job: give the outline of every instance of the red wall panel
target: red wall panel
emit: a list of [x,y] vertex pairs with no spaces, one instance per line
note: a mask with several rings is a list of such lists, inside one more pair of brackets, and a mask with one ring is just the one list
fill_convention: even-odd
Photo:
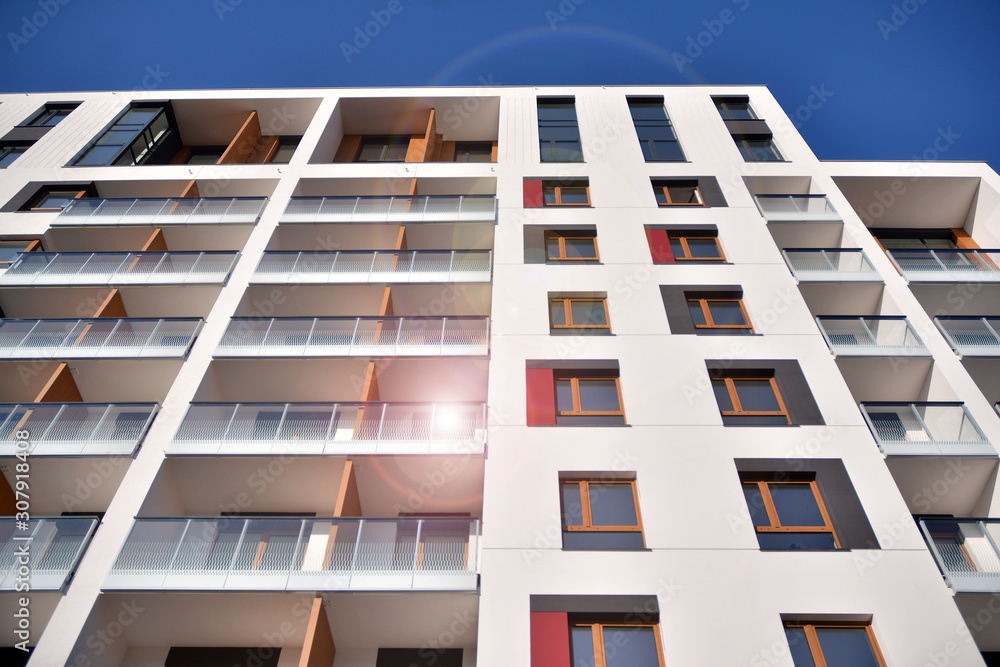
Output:
[[555,394],[553,369],[527,369],[527,425],[555,425]]
[[531,667],[571,667],[570,658],[570,643],[567,612],[531,612]]

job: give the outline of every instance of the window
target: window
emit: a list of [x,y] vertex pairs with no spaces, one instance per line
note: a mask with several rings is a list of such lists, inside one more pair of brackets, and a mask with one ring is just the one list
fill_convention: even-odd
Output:
[[191,165],[213,165],[218,163],[227,148],[226,146],[196,146],[191,148],[191,153],[185,163]]
[[166,106],[132,106],[109,128],[88,147],[85,151],[73,164],[84,166],[117,165],[137,165],[149,163],[155,151],[164,144],[172,133],[172,125]]
[[886,663],[879,649],[870,623],[804,622],[784,622],[785,633],[793,663],[797,667],[885,667]]
[[725,257],[719,245],[717,235],[698,235],[678,233],[672,233],[667,235],[675,261],[700,261],[704,260],[719,261],[725,261]]
[[41,245],[39,240],[18,240],[16,241],[0,241],[0,268],[6,268],[17,259],[19,254],[23,252],[29,252],[36,249],[41,250]]
[[540,152],[542,162],[583,162],[583,157],[574,98],[541,98],[537,99]]
[[787,425],[791,423],[774,376],[757,375],[713,377],[711,381],[714,393],[720,409],[724,426],[754,426]]
[[551,297],[549,301],[550,329],[553,333],[564,332],[579,334],[610,334],[609,316],[606,298],[602,297],[597,298],[565,297]]
[[698,297],[688,298],[688,308],[697,334],[718,334],[729,335],[752,334],[753,330],[744,305],[741,298],[720,298]]
[[556,420],[556,425],[624,425],[625,421],[622,406],[620,382],[617,373],[613,376],[603,373],[567,373],[563,372],[554,374]]
[[723,119],[728,120],[755,120],[757,117],[750,106],[748,97],[719,97],[713,99],[718,110]]
[[64,118],[76,108],[79,104],[47,104],[44,108],[24,124],[24,126],[35,127],[51,127],[56,125]]
[[9,142],[0,144],[0,168],[5,168],[11,164],[31,146],[33,142]]
[[698,181],[688,180],[653,180],[652,183],[655,197],[659,206],[706,206],[698,185]]
[[358,162],[405,162],[411,137],[407,136],[363,136],[358,155],[354,161]]
[[753,135],[747,136],[740,136],[734,135],[734,139],[742,155],[746,161],[782,161],[783,159],[774,144],[770,136]]
[[525,179],[523,183],[524,203],[525,208],[533,208],[555,206],[587,206],[591,204],[589,193],[589,181],[584,179],[543,180],[538,179]]
[[635,480],[593,479],[577,479],[567,478],[560,481],[563,540],[563,548],[570,549],[614,550],[641,549],[645,547],[643,536],[636,484]]
[[86,189],[56,189],[45,188],[35,198],[31,203],[27,210],[36,211],[50,211],[61,210],[74,200],[86,197],[88,193]]
[[548,261],[556,262],[569,261],[595,261],[599,260],[596,236],[596,232],[590,231],[568,231],[550,231],[545,234],[546,256]]
[[493,162],[493,146],[492,142],[455,142],[455,162]]
[[281,136],[275,149],[268,162],[275,163],[288,163],[291,158],[301,139],[301,136]]
[[796,479],[801,473],[774,473],[766,475],[741,475],[742,487],[761,550],[789,550],[838,549],[840,545],[830,518],[821,497],[815,479]]
[[647,162],[681,161],[685,159],[669,119],[665,111],[662,98],[628,98],[628,105],[644,157]]
[[435,665],[437,667],[462,667],[463,659],[463,649],[459,648],[435,648],[432,653],[428,648],[379,648],[376,657],[375,667],[410,667]]
[[572,665],[580,667],[586,666],[601,667],[662,667],[664,663],[659,628],[658,624],[570,622],[570,630]]

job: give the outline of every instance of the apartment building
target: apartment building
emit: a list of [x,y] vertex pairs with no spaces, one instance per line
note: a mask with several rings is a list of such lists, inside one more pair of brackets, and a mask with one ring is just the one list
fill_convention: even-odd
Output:
[[0,95],[0,568],[0,662],[36,666],[463,667],[865,666],[1000,665],[1000,507],[996,495],[1000,415],[1000,177],[983,163],[819,162],[764,86],[528,87],[162,91]]

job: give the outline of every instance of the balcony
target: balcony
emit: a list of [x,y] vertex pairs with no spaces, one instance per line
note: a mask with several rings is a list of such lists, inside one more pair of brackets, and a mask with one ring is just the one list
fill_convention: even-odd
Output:
[[215,353],[216,357],[359,356],[440,356],[461,355],[482,356],[488,353],[489,319],[482,317],[420,317],[416,318],[344,317],[322,317],[318,318],[272,318],[268,320],[233,318]]
[[0,286],[83,285],[150,285],[173,284],[223,284],[237,261],[238,252],[130,252],[64,253],[29,252],[19,254],[8,269],[0,277]]
[[781,251],[793,275],[800,281],[877,281],[881,282],[881,278],[862,250],[833,248],[825,249],[809,249],[787,248]]
[[876,316],[878,317],[817,317],[817,323],[831,351],[838,356],[906,356],[929,355],[929,353],[905,317]]
[[840,217],[825,195],[758,194],[753,196],[758,208],[763,216],[770,222],[835,221],[841,221]]
[[104,589],[131,589],[335,591],[475,591],[477,587],[480,520],[470,518],[422,519],[298,518],[214,518],[137,519],[104,583]]
[[946,317],[939,316],[934,318],[935,323],[953,349],[962,356],[1000,356],[1000,318],[994,317],[960,317],[956,316]]
[[919,522],[925,539],[948,585],[957,593],[1000,593],[1000,551],[996,543],[1000,536],[1000,519],[924,519]]
[[482,403],[359,403],[192,403],[168,450],[169,454],[362,454],[422,454],[483,453],[486,439],[486,405]]
[[30,573],[27,582],[31,590],[61,590],[75,569],[81,556],[98,524],[97,517],[37,518],[28,520],[26,529],[23,522],[16,522],[13,517],[1,517],[0,522],[0,590],[5,591],[17,590],[20,562],[19,551],[27,545],[30,554],[27,566]]
[[458,221],[481,222],[493,222],[496,218],[497,203],[494,195],[428,195],[424,196],[292,197],[280,219],[280,223],[350,223],[395,222],[453,222]]
[[123,358],[138,357],[179,358],[185,356],[203,321],[195,318],[159,319],[138,319],[97,318],[93,319],[48,319],[42,320],[10,319],[0,320],[0,359],[89,358]]
[[490,282],[492,251],[486,250],[416,250],[412,251],[348,251],[322,252],[269,251],[265,253],[252,278],[253,283],[314,283],[325,284],[348,283],[387,283]]
[[[157,404],[59,403],[16,404],[0,404],[0,456],[12,456],[19,452],[35,455],[83,455],[88,456],[131,455],[139,445],[158,408]],[[15,432],[27,430],[29,438],[19,441],[14,439]],[[27,442],[27,447],[17,447],[15,442]]]
[[887,249],[887,254],[900,273],[909,281],[918,282],[1000,282],[1000,250],[964,249]]
[[866,402],[860,406],[865,419],[882,452],[887,455],[974,456],[985,456],[996,457],[996,452],[970,415],[963,403],[934,402],[908,403]]
[[61,226],[74,225],[153,225],[157,226],[191,224],[255,224],[267,200],[265,197],[205,198],[86,198],[74,200],[56,216],[53,225]]

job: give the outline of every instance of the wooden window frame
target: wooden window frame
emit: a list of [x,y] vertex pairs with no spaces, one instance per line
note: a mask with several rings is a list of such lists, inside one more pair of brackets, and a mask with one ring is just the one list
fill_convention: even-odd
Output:
[[[724,410],[720,409],[720,413],[724,416],[784,416],[790,425],[792,422],[785,403],[778,388],[775,376],[754,376],[740,377],[724,376],[711,378],[712,382],[719,380],[724,381],[734,410]],[[736,381],[751,380],[755,381],[768,380],[780,408],[780,411],[743,411],[736,388]]]
[[65,194],[75,193],[73,199],[87,198],[88,193],[86,189],[69,188],[63,189],[53,188],[55,189],[47,189],[36,196],[31,207],[27,210],[32,211],[61,211],[64,207],[44,207],[36,206],[49,196],[58,193],[67,193]]
[[699,185],[695,185],[695,194],[698,200],[696,203],[684,202],[674,202],[669,190],[671,185],[659,185],[653,184],[654,195],[657,192],[662,192],[667,201],[664,203],[658,202],[658,206],[662,207],[673,206],[689,206],[706,207]]
[[[711,235],[673,234],[668,231],[668,241],[678,240],[685,254],[681,256],[674,254],[674,258],[676,262],[699,262],[703,261],[716,262],[726,262],[727,260],[716,235]],[[696,257],[692,256],[688,242],[695,239],[712,239],[719,254],[719,257]]]
[[[571,185],[561,184],[557,185],[553,185],[549,182],[542,180],[542,193],[543,191],[542,204],[543,207],[566,206],[584,206],[588,207],[592,206],[590,193],[589,184],[581,185],[577,184]],[[562,200],[562,191],[564,188],[569,189],[581,189],[585,190],[587,197],[586,203],[564,203]],[[547,203],[545,200],[546,191],[553,188],[556,200],[556,203]]]
[[[553,230],[545,231],[544,237],[546,260],[551,261],[561,262],[565,261],[570,262],[578,261],[599,262],[600,258],[596,232],[589,236],[579,232],[569,232],[565,233]],[[568,257],[566,254],[566,239],[586,239],[593,240],[595,257]],[[555,257],[548,255],[548,244],[551,239],[558,239],[560,256]]]
[[[553,391],[557,382],[569,380],[571,384],[573,411],[560,410],[557,400],[555,407],[555,417],[594,416],[620,416],[624,419],[623,399],[619,375],[612,376],[580,375],[556,374],[554,378]],[[619,409],[615,411],[584,411],[582,408],[579,385],[580,381],[606,381],[612,378],[615,382],[617,392]]]
[[[728,329],[754,332],[749,316],[742,298],[728,297],[730,298],[714,297],[688,297],[687,301],[689,304],[693,302],[699,303],[704,317],[707,324],[702,325],[694,324],[695,330],[726,330]],[[738,302],[746,325],[718,325],[714,323],[714,319],[709,306],[709,302]]]
[[[560,487],[567,484],[576,484],[579,488],[583,525],[577,526],[571,526],[563,525],[563,530],[571,532],[643,532],[643,524],[639,506],[639,499],[635,480],[605,479],[577,478],[560,479]],[[629,484],[633,495],[633,504],[636,516],[636,525],[593,525],[592,510],[589,489],[589,484]],[[563,520],[565,520],[565,508],[563,508]]]
[[[566,324],[560,325],[555,324],[550,321],[550,329],[555,330],[576,330],[582,333],[588,330],[595,330],[603,332],[611,333],[610,320],[610,314],[606,297],[550,297],[549,303],[563,302]],[[602,325],[598,324],[577,324],[573,322],[572,311],[572,306],[573,302],[599,302],[603,304],[606,324]],[[551,317],[551,307],[550,309],[550,319]]]
[[[834,538],[835,548],[841,549],[841,543],[824,503],[817,484],[815,480],[802,480],[790,479],[777,481],[773,479],[761,480],[750,477],[742,477],[741,485],[755,484],[762,498],[770,526],[755,526],[756,533],[816,533],[829,534]],[[781,485],[796,484],[809,486],[825,524],[824,526],[783,526],[772,498],[769,485]]]
[[634,628],[652,628],[657,652],[658,667],[664,667],[665,663],[659,623],[636,623],[614,622],[606,623],[570,622],[569,627],[571,637],[573,628],[584,627],[591,627],[595,660],[594,667],[607,667],[605,648],[603,634],[605,628],[623,627]]
[[822,628],[831,627],[864,629],[874,656],[880,667],[888,667],[881,651],[870,623],[854,622],[793,622],[787,621],[783,623],[783,628],[799,628],[804,629],[811,656],[817,667],[828,667],[816,631],[817,627]]

